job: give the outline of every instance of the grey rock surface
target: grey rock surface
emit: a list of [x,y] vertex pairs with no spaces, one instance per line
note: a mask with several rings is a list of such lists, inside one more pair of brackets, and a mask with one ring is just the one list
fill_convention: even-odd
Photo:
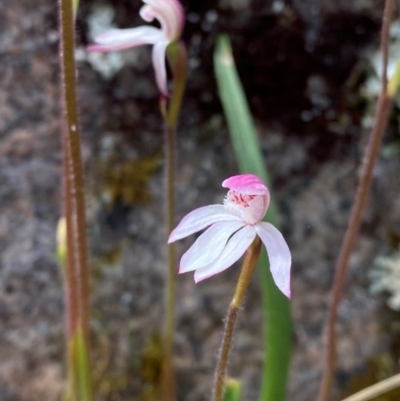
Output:
[[[179,127],[177,185],[177,213],[179,218],[197,206],[222,202],[225,192],[220,186],[223,179],[238,172],[212,76],[212,52],[217,32],[228,30],[233,40],[235,55],[256,120],[266,163],[273,179],[273,195],[281,210],[282,230],[293,252],[293,289],[294,347],[288,400],[307,401],[314,398],[320,374],[322,345],[321,338],[335,262],[356,186],[361,152],[366,136],[359,123],[364,108],[352,97],[358,88],[346,86],[354,69],[365,57],[368,49],[376,47],[381,4],[373,1],[320,1],[262,2],[255,0],[243,2],[184,2],[188,20],[184,36],[189,48],[189,82]],[[61,166],[57,15],[55,3],[48,0],[1,1],[0,10],[0,401],[58,400],[65,384],[62,280],[55,256],[55,227],[61,212]],[[166,231],[163,225],[163,174],[159,167],[145,186],[151,198],[147,204],[109,203],[110,194],[104,184],[103,163],[128,162],[161,153],[163,135],[156,88],[148,49],[142,49],[111,79],[105,79],[84,60],[79,65],[81,115],[83,131],[82,146],[86,170],[88,223],[91,248],[94,366],[107,362],[105,370],[94,374],[100,382],[114,371],[129,382],[111,391],[99,386],[99,399],[135,400],[143,382],[131,375],[140,363],[140,354],[152,332],[161,330]],[[381,159],[375,170],[375,181],[359,239],[351,263],[341,308],[338,332],[339,372],[348,376],[365,365],[367,360],[387,349],[392,339],[381,329],[383,319],[379,300],[369,295],[367,273],[375,257],[389,249],[389,231],[399,225],[400,209],[399,159]],[[179,381],[178,396],[187,401],[200,401],[208,399],[223,320],[238,274],[238,266],[196,286],[190,273],[178,277],[176,353],[175,364]],[[258,397],[263,357],[260,292],[256,278],[251,284],[240,318],[230,365],[230,374],[245,381],[244,399],[251,401]],[[141,2],[114,1],[116,25],[123,27],[142,24],[137,14]],[[78,22],[78,47],[89,41],[85,22],[98,1],[83,2]],[[189,238],[179,242],[176,249],[180,255],[194,240]],[[338,381],[335,390],[338,395],[346,381]],[[106,259],[115,252],[117,259]]]

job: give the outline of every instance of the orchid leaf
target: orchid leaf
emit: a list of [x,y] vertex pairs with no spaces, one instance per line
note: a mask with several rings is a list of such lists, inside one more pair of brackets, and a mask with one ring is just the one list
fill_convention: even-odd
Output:
[[[235,65],[229,38],[225,35],[221,35],[218,39],[214,57],[214,65],[221,101],[227,121],[235,154],[241,173],[252,173],[261,177],[267,184],[273,196],[271,184],[252,117]],[[265,358],[262,376],[261,401],[285,401],[286,389],[291,350],[291,318],[289,301],[277,288],[272,278],[269,268],[269,263],[265,249],[263,249],[258,262],[264,310],[265,315],[264,322],[264,338]],[[279,223],[277,208],[272,196],[271,204],[265,219],[278,227]]]
[[224,388],[223,401],[240,401],[241,397],[242,387],[241,381],[230,378],[226,378],[224,385]]
[[66,223],[66,219],[64,216],[59,219],[57,226],[56,237],[57,248],[56,253],[58,261],[62,269],[64,275],[67,261],[67,242]]
[[74,15],[75,19],[77,14],[79,4],[79,0],[72,0],[72,2]]
[[93,397],[91,383],[91,375],[88,348],[82,330],[78,328],[71,338],[70,352],[72,353],[72,378],[73,382],[72,382],[74,398],[77,401],[93,401]]
[[394,97],[396,93],[398,90],[400,82],[400,59],[397,59],[395,70],[391,78],[389,79],[387,89],[389,96],[390,96]]

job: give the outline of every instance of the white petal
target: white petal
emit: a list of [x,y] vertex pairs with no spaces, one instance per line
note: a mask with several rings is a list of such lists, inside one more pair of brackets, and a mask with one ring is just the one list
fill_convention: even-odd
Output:
[[253,226],[245,226],[232,236],[217,259],[209,265],[196,270],[194,277],[196,283],[208,278],[225,270],[238,260],[242,256],[252,243],[256,235],[256,232]]
[[220,254],[224,248],[228,240],[234,232],[243,227],[244,223],[240,221],[226,221],[217,223],[208,228],[195,242],[181,258],[179,273],[184,273],[190,271],[192,271],[205,266],[214,261]]
[[163,42],[159,42],[154,45],[152,55],[153,64],[155,71],[156,81],[160,91],[166,96],[170,96],[169,95],[167,84],[166,62],[165,57],[166,49],[169,43],[165,41]]
[[222,205],[210,205],[196,209],[185,216],[178,225],[171,233],[167,243],[171,243],[197,232],[200,231],[214,223],[225,221],[240,221],[240,219],[232,214]]
[[96,36],[94,40],[96,44],[88,46],[88,51],[114,51],[121,50],[146,44],[154,44],[165,40],[164,34],[161,29],[149,26],[139,26],[141,27],[126,29],[112,29]]
[[290,298],[291,295],[290,284],[291,254],[287,244],[279,230],[269,223],[265,222],[260,222],[255,226],[257,233],[266,247],[270,263],[270,267],[271,273],[277,287],[281,290],[283,294]]

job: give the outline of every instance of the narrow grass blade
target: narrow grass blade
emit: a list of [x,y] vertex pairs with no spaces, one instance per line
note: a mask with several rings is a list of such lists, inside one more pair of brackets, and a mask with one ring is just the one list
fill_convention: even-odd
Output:
[[[225,35],[218,38],[214,59],[214,64],[220,96],[230,132],[231,138],[241,173],[252,173],[261,177],[271,190],[271,183],[261,151],[259,142],[247,101],[234,63],[229,38]],[[269,264],[265,249],[260,254],[259,267],[259,273],[261,277],[261,284],[265,317],[264,322],[264,337],[265,359],[262,377],[261,401],[285,401],[286,389],[291,350],[291,318],[289,302],[274,284],[269,268]],[[277,227],[279,223],[276,204],[272,200],[265,219]]]

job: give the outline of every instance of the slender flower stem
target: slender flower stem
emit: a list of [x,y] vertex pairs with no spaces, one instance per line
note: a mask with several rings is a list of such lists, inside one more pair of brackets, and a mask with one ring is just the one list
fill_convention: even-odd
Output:
[[[168,253],[168,267],[166,285],[166,302],[164,335],[163,358],[163,382],[165,401],[173,401],[175,397],[174,381],[173,374],[172,361],[175,313],[176,261],[174,244],[169,244],[167,249]],[[176,131],[174,127],[166,126],[166,132],[165,145],[166,165],[167,189],[166,187],[167,197],[167,222],[168,232],[172,231],[174,227],[175,205],[175,193],[174,189],[175,177],[175,161]]]
[[88,315],[88,277],[86,228],[83,175],[80,148],[80,142],[78,112],[76,96],[76,86],[74,48],[74,20],[73,9],[71,0],[60,0],[61,59],[64,121],[63,134],[65,202],[66,210],[70,213],[66,213],[67,226],[68,262],[69,269],[80,277],[73,285],[77,286],[79,305],[79,319],[82,329],[87,333]]
[[343,286],[348,266],[349,260],[357,238],[362,218],[363,213],[371,186],[373,169],[378,155],[394,94],[387,91],[387,71],[389,39],[389,31],[393,6],[393,0],[386,0],[383,18],[381,36],[381,46],[383,57],[382,81],[381,90],[376,107],[375,120],[365,152],[361,172],[360,181],[352,209],[349,224],[342,245],[338,260],[336,266],[331,301],[329,309],[329,315],[326,330],[325,358],[323,376],[320,385],[318,401],[327,401],[332,381],[336,357],[336,328],[338,309],[343,290]]
[[[165,121],[165,152],[166,162],[165,166],[166,182],[166,196],[167,222],[168,234],[175,228],[175,179],[176,157],[176,128],[185,86],[187,73],[187,56],[186,49],[182,43],[172,43],[168,49],[168,54],[171,67],[173,72],[174,81],[173,94],[167,111],[166,108],[166,101],[162,98],[161,107],[161,111]],[[168,244],[168,266],[166,282],[166,304],[164,328],[163,365],[163,395],[165,401],[173,401],[175,398],[175,389],[172,362],[175,314],[176,261],[174,244]]]
[[[88,368],[86,372],[74,372],[74,358],[78,357],[88,359],[89,290],[89,278],[87,261],[88,257],[87,247],[83,172],[81,158],[78,111],[76,95],[76,71],[74,51],[75,45],[74,33],[75,27],[74,21],[77,2],[72,0],[59,0],[60,38],[61,74],[64,122],[63,127],[63,166],[64,172],[63,177],[67,240],[67,262],[66,275],[67,281],[66,288],[68,323],[69,365],[73,377],[84,377],[85,395],[81,397],[77,393],[82,394],[79,390],[74,390],[75,401],[92,400],[90,372]],[[73,344],[77,337],[82,344],[79,348],[79,355],[74,355],[74,348]]]
[[245,257],[234,295],[229,307],[224,329],[222,343],[215,373],[215,379],[212,401],[221,401],[223,396],[226,368],[227,363],[237,316],[249,283],[252,274],[257,263],[261,248],[261,242],[258,236],[246,253]]

